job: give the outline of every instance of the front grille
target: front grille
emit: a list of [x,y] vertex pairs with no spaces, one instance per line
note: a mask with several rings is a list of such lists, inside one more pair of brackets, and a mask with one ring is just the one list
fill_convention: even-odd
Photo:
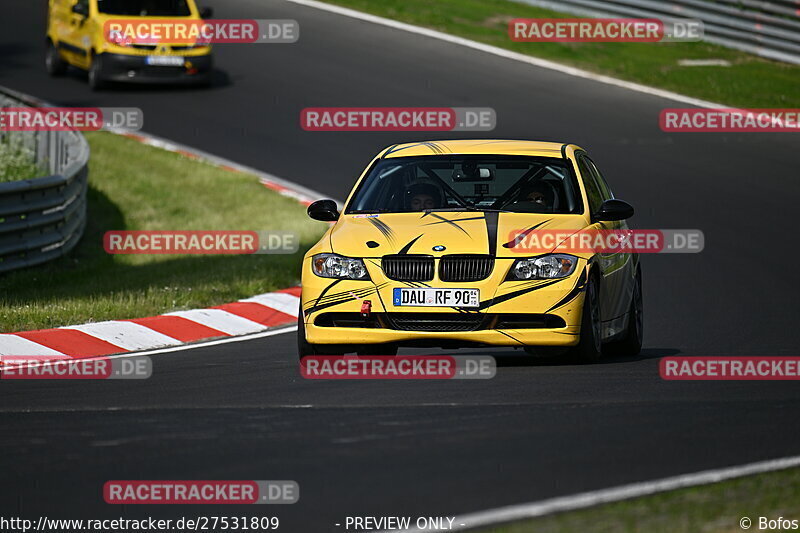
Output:
[[137,49],[146,50],[156,50],[157,46],[158,45],[146,44],[131,44],[130,46]]
[[385,275],[390,279],[400,281],[429,281],[433,280],[434,274],[434,260],[432,256],[418,255],[388,255],[383,257],[382,265]]
[[494,257],[486,255],[450,255],[440,258],[439,277],[442,281],[453,282],[464,282],[479,281],[485,279],[491,274],[494,264]]
[[385,315],[393,329],[407,331],[451,332],[474,331],[482,328],[487,317],[483,314],[441,313],[389,313]]
[[378,318],[378,314],[371,314],[365,318],[360,313],[354,312],[330,312],[323,313],[316,317],[314,324],[321,327],[338,327],[361,328],[379,328],[383,327]]

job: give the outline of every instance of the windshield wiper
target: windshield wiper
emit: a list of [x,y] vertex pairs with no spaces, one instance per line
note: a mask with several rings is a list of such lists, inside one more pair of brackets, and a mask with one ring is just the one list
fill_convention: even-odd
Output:
[[460,211],[479,212],[511,212],[513,211],[499,209],[485,208],[481,208],[470,204],[469,206],[465,206],[442,208],[436,208],[423,210],[426,212],[456,212]]
[[477,207],[470,205],[466,205],[464,206],[452,207],[444,208],[440,208],[424,209],[421,211],[428,212],[447,212],[470,211],[480,211]]

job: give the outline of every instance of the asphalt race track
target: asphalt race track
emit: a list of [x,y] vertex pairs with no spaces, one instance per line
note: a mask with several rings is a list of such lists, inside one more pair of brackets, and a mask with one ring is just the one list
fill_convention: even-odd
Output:
[[[512,350],[471,351],[499,356],[503,364],[494,380],[438,382],[320,382],[303,380],[297,370],[294,332],[154,356],[154,377],[143,381],[77,382],[3,382],[0,386],[0,514],[68,518],[276,514],[284,532],[338,531],[346,515],[450,515],[711,468],[798,454],[800,391],[793,382],[665,382],[658,375],[658,358],[667,355],[799,355],[796,215],[800,194],[797,165],[800,142],[791,134],[665,134],[657,127],[660,109],[687,105],[538,68],[415,35],[280,1],[233,0],[212,2],[216,18],[297,19],[301,26],[301,41],[290,45],[218,45],[216,84],[210,89],[124,87],[94,94],[78,74],[57,80],[48,79],[43,66],[45,11],[43,2],[14,1],[13,12],[0,19],[0,84],[64,106],[136,106],[144,110],[145,130],[264,170],[342,199],[367,161],[385,145],[431,137],[415,133],[310,133],[299,128],[300,109],[315,106],[421,106],[494,107],[499,125],[490,137],[570,141],[587,148],[619,196],[638,208],[632,223],[637,228],[699,228],[705,232],[706,248],[701,254],[644,256],[646,348],[637,360],[608,360],[594,366],[530,365]],[[301,485],[301,501],[294,506],[218,508],[109,506],[102,501],[102,484],[109,479],[294,479]]]

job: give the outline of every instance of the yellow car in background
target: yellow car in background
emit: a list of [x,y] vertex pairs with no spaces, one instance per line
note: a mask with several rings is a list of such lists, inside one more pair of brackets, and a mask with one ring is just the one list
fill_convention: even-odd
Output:
[[394,355],[398,346],[446,347],[515,346],[535,355],[554,356],[569,352],[581,361],[596,361],[603,351],[629,355],[640,352],[643,332],[641,270],[636,253],[562,253],[556,248],[530,256],[520,252],[517,236],[536,230],[628,230],[625,220],[634,214],[631,205],[614,198],[604,179],[584,150],[575,145],[543,142],[486,140],[457,140],[394,145],[382,151],[361,175],[340,214],[333,200],[319,200],[307,208],[311,218],[335,223],[305,256],[302,267],[302,292],[298,326],[299,357],[357,352],[366,355]]
[[51,76],[62,76],[70,65],[88,72],[89,86],[95,90],[103,88],[108,82],[177,83],[209,84],[213,63],[211,47],[203,43],[159,44],[138,44],[108,39],[105,33],[105,23],[111,20],[153,20],[200,21],[213,15],[210,9],[200,11],[193,0],[49,0],[47,34],[46,69]]

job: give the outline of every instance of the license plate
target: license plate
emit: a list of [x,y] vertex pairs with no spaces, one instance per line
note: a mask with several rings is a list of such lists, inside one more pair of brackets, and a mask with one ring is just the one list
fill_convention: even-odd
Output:
[[146,59],[146,63],[149,65],[158,66],[184,66],[184,58],[175,56],[148,56]]
[[416,288],[393,288],[393,301],[395,306],[449,307],[479,307],[479,289],[462,289]]

